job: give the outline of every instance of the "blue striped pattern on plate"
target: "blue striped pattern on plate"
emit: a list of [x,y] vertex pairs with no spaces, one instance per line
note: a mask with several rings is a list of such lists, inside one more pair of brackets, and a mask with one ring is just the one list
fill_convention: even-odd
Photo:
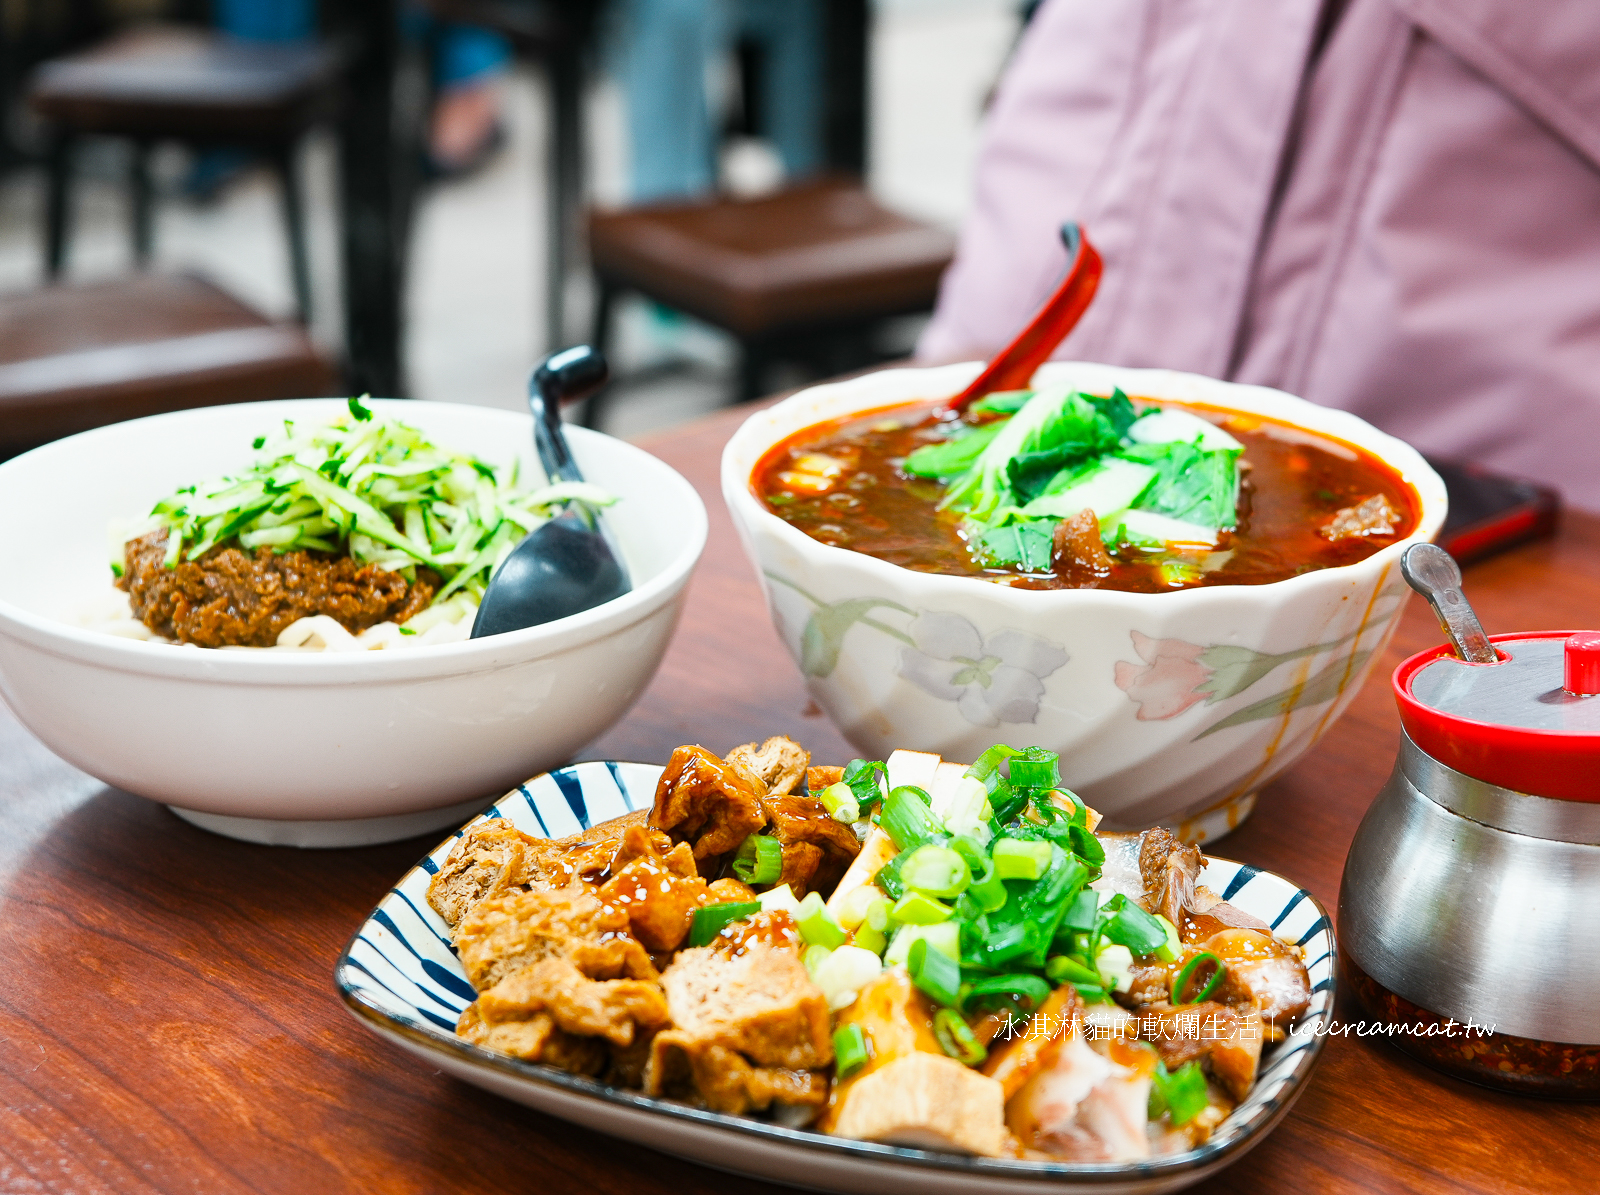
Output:
[[[856,1155],[883,1179],[883,1164],[906,1163],[919,1191],[941,1190],[940,1171],[958,1182],[960,1191],[1030,1189],[1043,1179],[1057,1189],[1172,1190],[1199,1180],[1236,1157],[1281,1118],[1301,1090],[1324,1040],[1337,992],[1333,927],[1319,901],[1281,877],[1238,862],[1210,858],[1201,882],[1241,909],[1269,923],[1280,937],[1301,944],[1314,992],[1308,1013],[1287,1041],[1266,1050],[1257,1083],[1249,1096],[1199,1150],[1126,1164],[1019,1162],[973,1158],[844,1140],[757,1120],[706,1112],[483,1051],[455,1036],[453,1025],[475,996],[449,944],[448,927],[426,902],[427,885],[468,827],[485,818],[504,817],[530,836],[561,837],[650,804],[661,768],[656,765],[591,761],[537,777],[512,791],[421,860],[380,903],[353,937],[336,969],[336,983],[347,1004],[365,1025],[443,1063],[459,1076],[543,1109],[606,1130],[607,1116],[577,1111],[596,1100],[739,1134],[769,1138],[773,1145]],[[733,1162],[707,1151],[703,1131],[649,1143],[676,1153],[792,1183],[782,1169]],[[862,1190],[835,1164],[803,1180],[805,1185]]]

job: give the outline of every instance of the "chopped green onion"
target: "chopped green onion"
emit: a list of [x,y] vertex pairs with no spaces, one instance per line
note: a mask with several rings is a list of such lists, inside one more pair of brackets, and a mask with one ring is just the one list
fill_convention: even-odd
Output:
[[993,844],[991,851],[996,875],[1002,879],[1036,880],[1043,876],[1051,861],[1052,851],[1050,842],[1002,837]]
[[884,929],[863,922],[854,932],[852,939],[852,944],[882,956],[889,943],[888,937]]
[[1163,1111],[1169,1112],[1173,1126],[1180,1126],[1191,1120],[1208,1106],[1209,1098],[1205,1077],[1198,1062],[1189,1062],[1170,1074],[1163,1063],[1158,1062],[1153,1075],[1148,1113],[1152,1119],[1160,1116]]
[[1104,987],[1098,984],[1080,984],[1074,983],[1074,987],[1086,1004],[1105,1003],[1111,1002],[1110,994]]
[[928,925],[946,921],[951,917],[952,911],[950,907],[919,892],[910,892],[894,904],[890,914],[890,919],[903,924]]
[[1162,921],[1119,893],[1104,908],[1112,914],[1105,924],[1103,934],[1110,941],[1126,947],[1135,954],[1151,954],[1168,943],[1167,930]]
[[917,849],[901,868],[901,877],[907,888],[929,896],[951,898],[966,890],[972,879],[971,871],[964,857],[951,848],[930,843]]
[[726,926],[732,922],[746,918],[760,911],[761,907],[758,902],[733,902],[703,906],[695,910],[692,916],[687,944],[691,947],[705,946],[715,940]]
[[835,1075],[838,1080],[846,1078],[866,1065],[870,1058],[862,1027],[857,1023],[851,1023],[834,1030],[832,1041],[835,1057]]
[[1061,924],[1065,927],[1079,933],[1089,933],[1095,928],[1099,909],[1098,892],[1091,889],[1084,889],[1068,905]]
[[1095,966],[1102,978],[1104,985],[1111,990],[1123,992],[1130,990],[1132,982],[1133,956],[1128,947],[1118,944],[1111,944],[1102,948],[1095,957]]
[[1099,986],[1102,978],[1097,971],[1066,955],[1057,955],[1049,958],[1046,967],[1046,974],[1051,981],[1057,984],[1069,983]]
[[881,902],[887,904],[882,895],[871,884],[863,884],[849,892],[839,903],[836,913],[837,920],[845,930],[854,930],[865,922],[874,905]]
[[1032,1011],[1041,1006],[1050,993],[1050,985],[1036,976],[1023,973],[1012,973],[979,980],[963,993],[961,1004],[963,1011],[1004,1003],[1014,1003],[1026,1011]]
[[812,945],[807,947],[802,956],[802,962],[809,976],[815,983],[818,968],[832,956],[833,952],[830,948],[820,945]]
[[860,807],[854,792],[850,785],[841,781],[831,785],[822,792],[819,799],[830,816],[839,822],[852,823],[860,819]]
[[936,1039],[946,1054],[969,1067],[978,1066],[987,1057],[987,1050],[978,1040],[961,1014],[953,1008],[942,1008],[934,1015],[933,1026]]
[[[1197,954],[1184,965],[1173,980],[1170,991],[1171,1003],[1175,1005],[1204,1002],[1225,978],[1227,968],[1221,959],[1215,954],[1208,951]],[[1192,999],[1185,998],[1185,991],[1191,978],[1199,966],[1208,961],[1215,964],[1215,969],[1207,982]]]
[[923,938],[912,942],[908,953],[906,964],[914,985],[941,1005],[953,1005],[958,1001],[960,986],[960,968],[958,964]]
[[1095,835],[1083,825],[1075,823],[1069,826],[1069,836],[1072,850],[1081,857],[1093,868],[1097,870],[1104,864],[1105,852]]
[[966,891],[982,914],[996,912],[1006,904],[1008,893],[1001,879],[995,872],[992,858],[971,839],[962,836],[951,841],[951,846],[967,863],[972,875],[971,882]]
[[854,759],[845,767],[841,782],[850,786],[861,811],[865,812],[882,800],[887,771],[885,762]]
[[743,841],[735,857],[732,867],[736,878],[749,885],[769,885],[777,881],[782,873],[783,862],[782,845],[775,837],[752,834]]
[[943,825],[931,809],[928,795],[921,789],[914,786],[901,786],[892,790],[884,801],[880,824],[899,851],[919,846],[943,833]]
[[1057,754],[1053,752],[1044,752],[1032,747],[1024,756],[1013,758],[1010,764],[1010,783],[1015,787],[1052,789],[1060,785],[1060,779]]
[[906,964],[912,946],[918,941],[928,941],[929,947],[947,955],[953,961],[960,961],[960,926],[952,920],[932,925],[901,925],[896,931],[883,957],[886,965]]
[[809,944],[826,946],[831,950],[845,943],[847,937],[846,933],[826,907],[819,893],[813,891],[801,900],[795,919],[802,937]]
[[1160,961],[1170,963],[1176,961],[1181,954],[1183,945],[1178,931],[1174,924],[1162,914],[1156,914],[1156,918],[1160,923],[1166,935],[1166,942],[1155,950],[1154,954]]
[[902,851],[882,867],[874,874],[874,884],[891,898],[896,900],[906,895],[907,887],[902,877],[903,867],[918,848],[911,847]]

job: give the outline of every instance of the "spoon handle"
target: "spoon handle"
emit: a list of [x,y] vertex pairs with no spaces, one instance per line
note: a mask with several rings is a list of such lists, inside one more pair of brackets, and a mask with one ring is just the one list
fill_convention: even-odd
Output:
[[535,447],[549,481],[582,481],[583,477],[574,460],[562,429],[560,409],[562,401],[574,401],[591,395],[604,384],[608,376],[608,368],[603,355],[596,349],[583,344],[547,356],[535,370],[529,384],[529,405],[534,418]]
[[946,410],[959,413],[971,403],[989,393],[1028,388],[1034,373],[1079,321],[1092,300],[1102,273],[1102,260],[1077,223],[1070,222],[1062,226],[1061,234],[1069,254],[1069,266],[1063,281],[1030,322],[1004,350],[990,362],[977,379],[947,405]]
[[1466,662],[1491,664],[1500,662],[1500,657],[1488,638],[1479,620],[1461,590],[1462,577],[1457,563],[1442,547],[1422,542],[1409,547],[1401,558],[1401,572],[1408,584],[1427,599],[1445,633],[1454,646],[1459,657]]

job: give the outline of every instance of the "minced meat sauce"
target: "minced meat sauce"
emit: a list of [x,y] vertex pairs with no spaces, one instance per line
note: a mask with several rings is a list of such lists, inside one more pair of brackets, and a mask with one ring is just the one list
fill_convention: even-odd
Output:
[[419,569],[417,581],[347,557],[298,550],[276,555],[270,547],[259,548],[253,557],[236,546],[219,545],[194,561],[184,560],[166,569],[167,532],[160,529],[126,543],[125,570],[117,585],[129,593],[133,614],[153,632],[175,641],[206,647],[275,645],[280,633],[299,618],[327,614],[354,634],[384,621],[403,623],[430,605],[439,579],[428,570]]

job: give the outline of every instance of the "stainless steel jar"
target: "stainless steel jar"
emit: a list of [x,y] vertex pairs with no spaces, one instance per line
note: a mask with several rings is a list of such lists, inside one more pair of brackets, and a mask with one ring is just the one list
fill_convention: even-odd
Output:
[[1600,698],[1564,688],[1582,681],[1588,642],[1565,633],[1494,637],[1500,663],[1464,664],[1445,647],[1413,657],[1397,668],[1394,683],[1406,731],[1395,770],[1364,818],[1346,861],[1337,925],[1348,982],[1391,1041],[1435,1066],[1480,1083],[1565,1098],[1600,1098]]

